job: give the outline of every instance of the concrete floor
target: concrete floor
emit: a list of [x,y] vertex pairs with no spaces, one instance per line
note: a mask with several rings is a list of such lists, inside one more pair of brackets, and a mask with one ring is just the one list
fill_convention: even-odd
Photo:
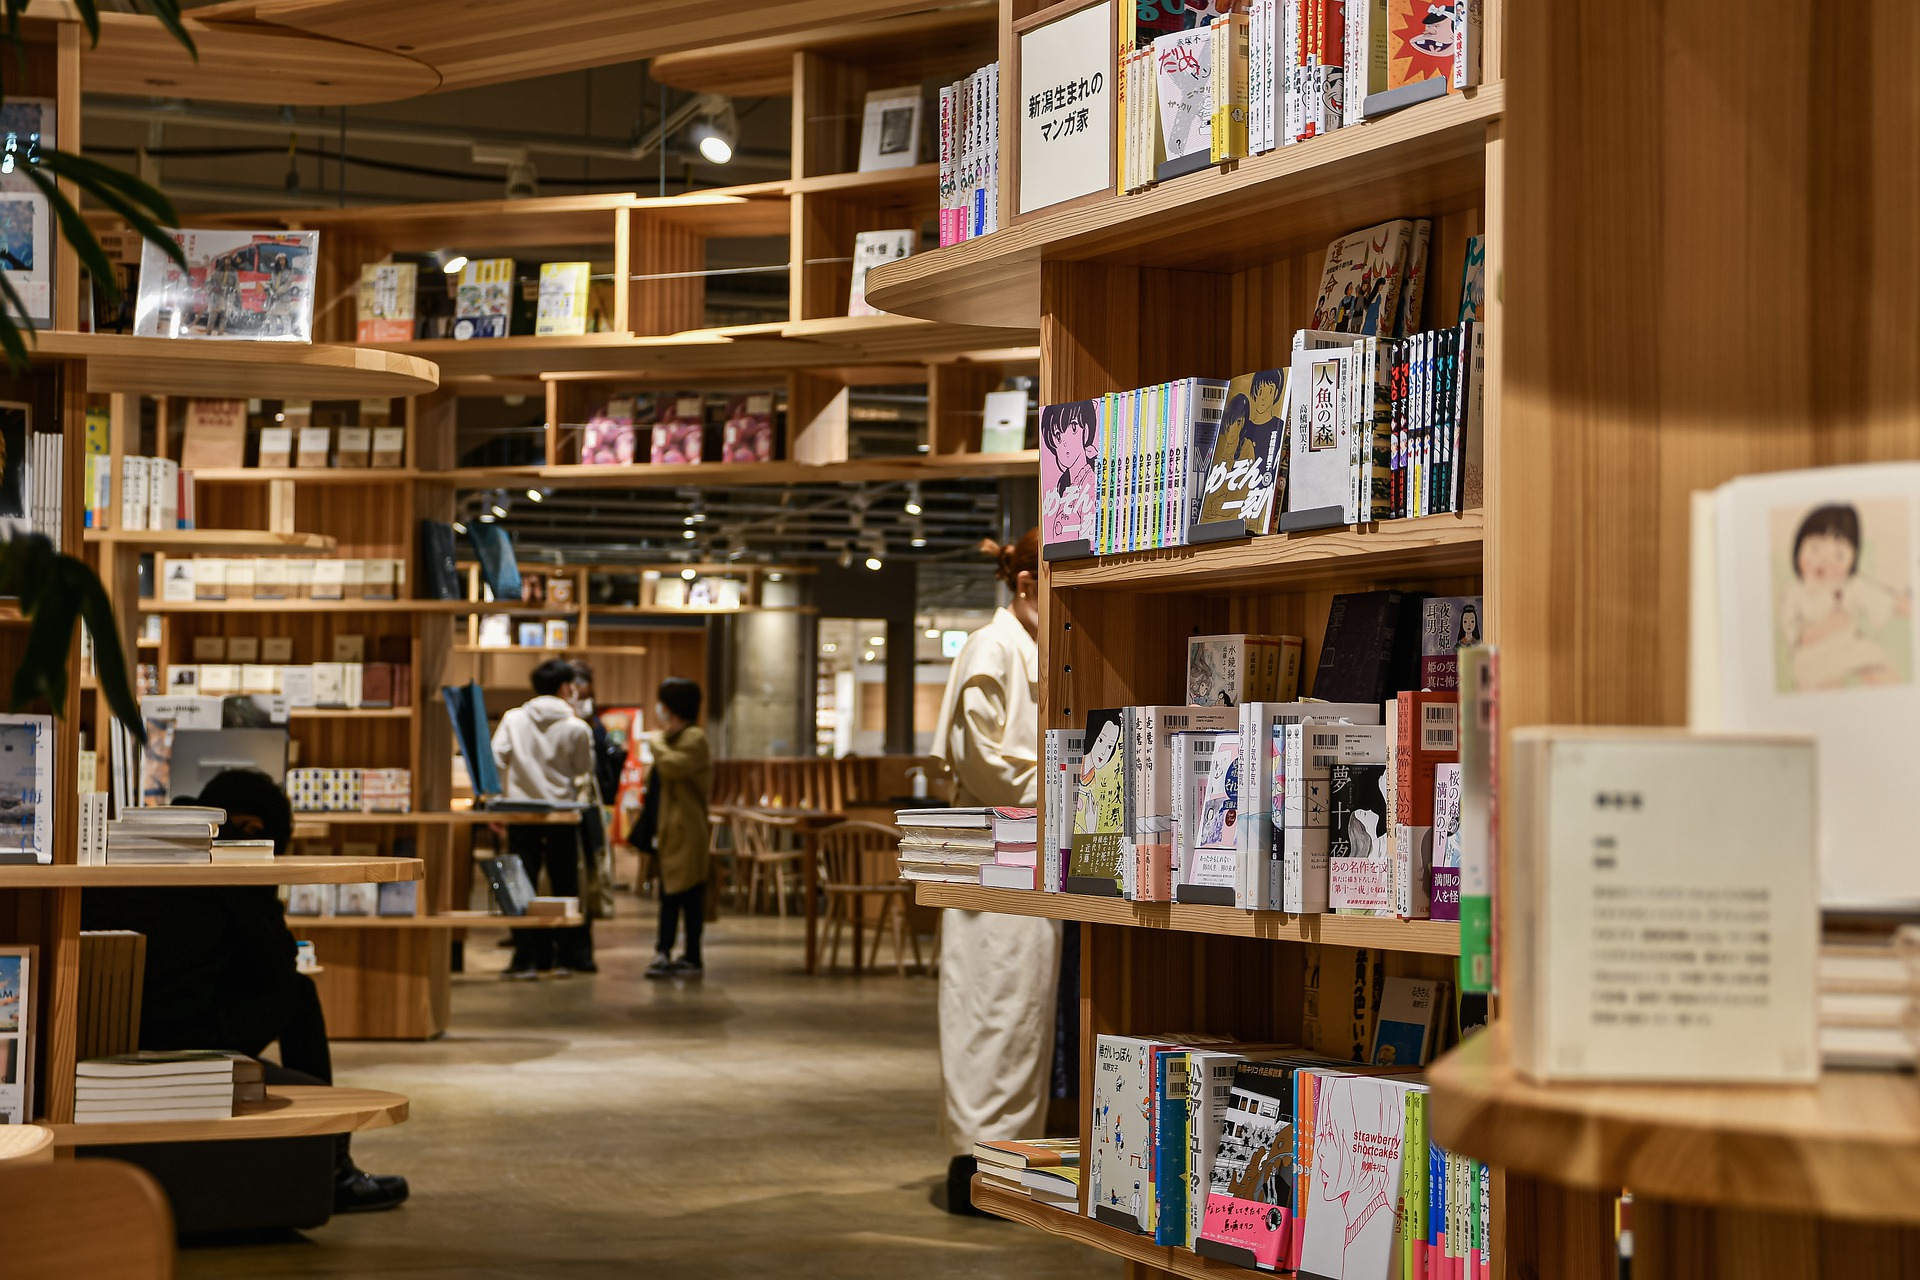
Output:
[[1116,1275],[1118,1263],[1090,1251],[1000,1220],[950,1217],[930,1203],[947,1158],[935,1128],[939,1101],[933,981],[922,977],[801,976],[799,922],[728,916],[710,930],[704,983],[645,982],[652,904],[622,898],[624,918],[597,927],[601,974],[564,981],[504,984],[494,976],[507,957],[484,932],[468,943],[469,975],[455,977],[452,1034],[428,1044],[349,1043],[334,1047],[339,1082],[405,1092],[413,1102],[408,1124],[357,1136],[354,1154],[365,1169],[408,1176],[413,1199],[395,1212],[343,1217],[286,1243],[198,1247],[181,1253],[180,1277],[352,1276],[358,1279],[680,1277],[952,1277],[1063,1280]]

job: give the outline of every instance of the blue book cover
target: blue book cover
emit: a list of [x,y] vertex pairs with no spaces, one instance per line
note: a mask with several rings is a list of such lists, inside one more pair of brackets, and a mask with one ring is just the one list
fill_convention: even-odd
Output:
[[1185,1246],[1187,1221],[1187,1158],[1189,1106],[1187,1080],[1188,1057],[1184,1051],[1173,1050],[1156,1053],[1155,1076],[1156,1122],[1153,1176],[1155,1209],[1154,1236],[1156,1244]]
[[480,564],[483,579],[496,601],[520,601],[522,594],[522,585],[511,537],[507,529],[498,523],[475,520],[466,525],[468,537]]

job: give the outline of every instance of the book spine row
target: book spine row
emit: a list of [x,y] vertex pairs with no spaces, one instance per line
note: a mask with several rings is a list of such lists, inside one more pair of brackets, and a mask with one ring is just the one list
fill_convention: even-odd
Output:
[[940,90],[939,109],[939,243],[943,248],[998,230],[1001,177],[1000,73],[997,61]]
[[1226,382],[1211,379],[1189,378],[1104,396],[1096,404],[1099,421],[1095,463],[1095,532],[1092,541],[1096,554],[1112,554],[1185,545],[1198,515],[1226,396]]

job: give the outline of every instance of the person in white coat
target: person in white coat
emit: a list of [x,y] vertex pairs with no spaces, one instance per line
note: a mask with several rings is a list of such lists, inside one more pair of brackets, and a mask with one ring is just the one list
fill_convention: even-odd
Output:
[[[948,1170],[948,1210],[971,1213],[969,1190],[974,1142],[1039,1136],[1045,1124],[1053,1053],[1060,942],[1058,921],[949,909],[943,917],[940,955],[939,1028],[944,1100],[943,1129],[954,1155]],[[1015,594],[987,626],[971,635],[952,667],[931,749],[955,774],[954,806],[1035,806],[1040,764],[1038,529],[1006,547],[989,542],[984,549],[997,558],[997,575]]]

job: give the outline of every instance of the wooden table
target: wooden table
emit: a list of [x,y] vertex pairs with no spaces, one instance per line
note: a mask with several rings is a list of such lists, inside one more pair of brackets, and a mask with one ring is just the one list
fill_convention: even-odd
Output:
[[749,812],[790,822],[801,842],[802,856],[803,909],[805,924],[804,970],[808,975],[816,974],[818,966],[818,913],[817,900],[818,858],[818,833],[847,820],[843,812],[786,808],[750,807]]

